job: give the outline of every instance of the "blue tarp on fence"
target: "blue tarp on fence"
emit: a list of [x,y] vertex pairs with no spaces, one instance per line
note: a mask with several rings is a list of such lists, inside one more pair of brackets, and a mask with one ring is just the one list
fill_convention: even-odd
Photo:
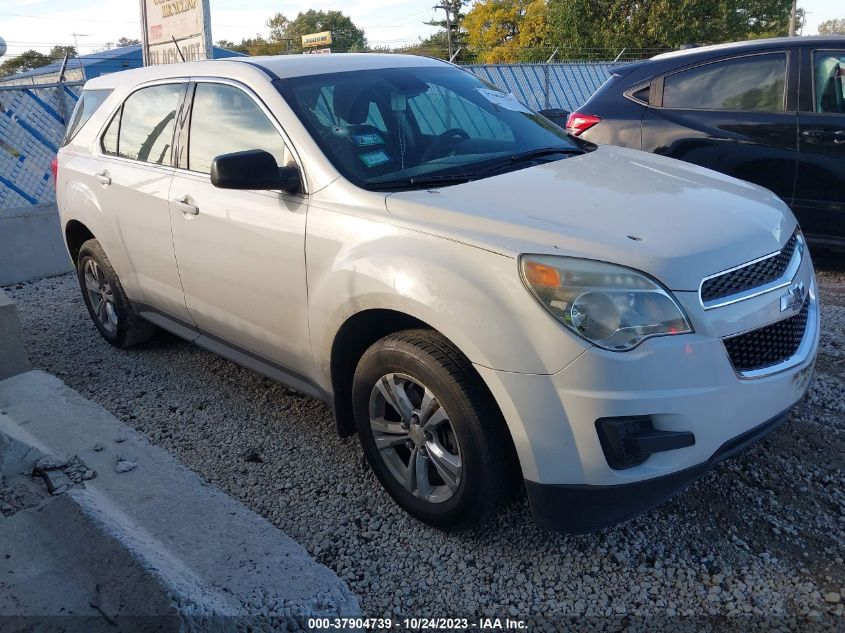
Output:
[[504,90],[514,93],[519,100],[535,110],[557,108],[572,111],[585,102],[604,82],[608,77],[612,68],[618,65],[610,62],[582,63],[524,64],[494,65],[468,65],[463,67]]
[[54,199],[54,188],[50,168],[50,164],[57,151],[63,137],[66,121],[74,107],[81,84],[74,85],[65,84],[49,87],[35,86],[0,88],[0,208],[11,208],[50,202]]

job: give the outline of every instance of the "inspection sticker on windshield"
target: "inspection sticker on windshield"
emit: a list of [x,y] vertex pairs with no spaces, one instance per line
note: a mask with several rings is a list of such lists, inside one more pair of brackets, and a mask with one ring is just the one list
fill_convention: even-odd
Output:
[[373,152],[360,155],[359,157],[366,166],[371,168],[382,164],[390,162],[391,159],[385,151],[381,150]]
[[364,133],[362,134],[354,134],[350,137],[357,146],[361,147],[384,144],[382,137],[376,133]]
[[519,112],[530,113],[528,108],[518,101],[513,93],[506,93],[495,90],[480,88],[475,88],[479,93],[489,101],[495,105],[499,106],[506,109]]

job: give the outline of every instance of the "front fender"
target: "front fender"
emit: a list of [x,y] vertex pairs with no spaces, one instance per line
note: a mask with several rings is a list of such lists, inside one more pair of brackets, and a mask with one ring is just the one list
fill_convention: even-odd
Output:
[[364,310],[387,309],[403,313],[424,322],[451,340],[473,363],[498,370],[527,373],[554,373],[578,356],[589,345],[566,331],[534,301],[522,284],[514,258],[416,230],[391,224],[389,219],[312,207],[309,211],[308,232],[306,243],[310,328],[316,364],[327,387],[332,344],[339,329],[348,318]]

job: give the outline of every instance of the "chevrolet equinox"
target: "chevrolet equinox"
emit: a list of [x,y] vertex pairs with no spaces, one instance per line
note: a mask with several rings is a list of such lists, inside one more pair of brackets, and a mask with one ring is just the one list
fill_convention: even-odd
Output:
[[801,231],[788,207],[770,191],[691,164],[634,150],[594,144],[567,134],[507,93],[446,62],[414,56],[348,54],[212,60],[129,70],[92,79],[85,85],[55,164],[60,223],[88,311],[101,335],[120,349],[141,344],[159,327],[332,405],[339,434],[357,435],[373,471],[391,497],[417,519],[444,530],[466,529],[488,518],[525,487],[537,524],[566,531],[589,531],[630,518],[656,505],[778,426],[808,388],[818,344],[819,319],[813,267]]

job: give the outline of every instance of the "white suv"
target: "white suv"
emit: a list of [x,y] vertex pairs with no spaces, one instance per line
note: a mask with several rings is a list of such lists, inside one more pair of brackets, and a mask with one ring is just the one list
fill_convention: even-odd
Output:
[[589,143],[570,136],[505,93],[452,65],[421,57],[346,54],[233,59],[152,67],[107,75],[87,82],[58,158],[57,195],[64,236],[95,326],[110,343],[123,348],[146,341],[158,326],[332,405],[340,435],[357,433],[370,465],[388,493],[414,517],[443,529],[464,529],[487,519],[525,485],[537,524],[569,531],[589,531],[631,517],[659,503],[723,459],[756,441],[781,423],[808,387],[818,343],[818,311],[813,266],[793,214],[771,192],[717,173],[655,155]]

